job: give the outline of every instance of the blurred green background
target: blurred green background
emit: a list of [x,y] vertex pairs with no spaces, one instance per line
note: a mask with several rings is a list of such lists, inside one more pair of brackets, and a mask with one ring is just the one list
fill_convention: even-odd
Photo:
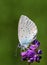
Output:
[[0,65],[27,65],[29,64],[25,62],[21,62],[19,52],[20,54],[20,50],[18,48],[18,57],[15,56],[16,52],[15,53],[16,49],[16,48],[19,42],[18,39],[18,23],[20,15],[24,14],[25,15],[27,16],[35,22],[38,28],[38,33],[37,38],[41,43],[40,49],[41,48],[43,52],[42,57],[42,59],[40,63],[34,63],[30,65],[46,65],[47,63],[47,0],[0,0]]

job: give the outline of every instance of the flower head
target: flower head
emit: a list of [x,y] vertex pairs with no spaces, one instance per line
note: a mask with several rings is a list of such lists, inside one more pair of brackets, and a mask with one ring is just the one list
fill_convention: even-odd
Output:
[[[40,54],[42,54],[42,50],[38,49],[39,45],[40,47],[40,41],[39,43],[36,39],[35,41],[34,39],[33,44],[30,45],[29,49],[25,50],[27,51],[21,52],[21,54],[22,60],[26,60],[28,62],[32,62],[37,61],[35,62],[40,62],[41,57]],[[36,51],[37,49],[37,53]]]
[[27,52],[27,57],[30,58],[34,56],[35,52],[35,51],[28,49]]
[[40,42],[39,41],[35,39],[32,43],[35,45],[37,45],[39,47],[40,46]]

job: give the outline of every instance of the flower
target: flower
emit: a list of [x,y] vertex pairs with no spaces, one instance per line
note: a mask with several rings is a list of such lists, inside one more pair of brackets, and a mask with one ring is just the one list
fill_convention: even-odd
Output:
[[28,49],[27,52],[27,57],[30,58],[34,56],[35,52],[35,51]]
[[30,48],[32,50],[34,50],[38,48],[38,46],[36,45],[31,45]]
[[36,58],[36,62],[40,62],[40,59],[38,55]]
[[29,62],[33,62],[34,60],[34,58],[31,58],[27,61]]
[[42,50],[38,50],[38,54],[42,54]]
[[35,39],[35,40],[31,43],[37,45],[39,47],[40,46],[40,42],[39,41]]
[[[31,44],[27,50],[23,52],[21,52],[21,56],[22,60],[26,60],[28,62],[32,62],[37,61],[35,62],[40,62],[40,59],[43,58],[39,55],[42,54],[42,50],[38,49],[39,45],[40,47],[40,42],[37,41],[39,40],[35,40],[34,39],[33,44]],[[36,50],[37,50],[37,51],[36,52]]]
[[34,60],[34,58],[30,58],[30,61],[33,62]]
[[25,57],[27,52],[21,52],[21,56],[24,57]]

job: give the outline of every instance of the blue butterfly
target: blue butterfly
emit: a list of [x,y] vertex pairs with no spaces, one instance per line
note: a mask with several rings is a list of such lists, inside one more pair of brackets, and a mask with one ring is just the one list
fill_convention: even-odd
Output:
[[38,31],[37,28],[36,24],[30,19],[26,16],[25,15],[21,15],[18,25],[18,36],[19,42],[21,49],[25,49],[26,48],[27,49],[30,44],[31,43],[36,39],[36,35]]

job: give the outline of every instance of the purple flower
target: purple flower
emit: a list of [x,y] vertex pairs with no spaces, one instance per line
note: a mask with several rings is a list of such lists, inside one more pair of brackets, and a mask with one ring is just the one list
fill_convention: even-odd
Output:
[[27,52],[21,52],[21,54],[22,60],[26,60],[27,56]]
[[39,41],[35,39],[33,42],[33,44],[37,45],[39,47],[40,46],[40,42]]
[[27,61],[29,62],[33,62],[34,60],[35,59],[31,58]]
[[27,57],[30,58],[34,56],[35,52],[35,51],[28,49],[27,52]]
[[40,62],[40,57],[38,55],[34,55],[34,61],[38,62],[39,60]]
[[38,48],[38,46],[36,45],[31,45],[30,48],[32,50],[34,50]]
[[25,60],[29,62],[35,62],[33,61],[40,62],[40,59],[43,58],[39,55],[42,54],[42,50],[38,50],[38,48],[40,44],[36,39],[35,41],[34,39],[33,44],[30,45],[29,49],[25,50],[27,51],[21,52],[22,61],[23,60]]
[[40,57],[38,55],[36,58],[36,62],[40,62]]
[[21,56],[24,57],[26,57],[27,52],[21,52]]
[[27,58],[26,57],[22,57],[22,60],[27,60]]
[[30,61],[33,62],[34,60],[34,58],[30,58]]
[[39,59],[43,58],[41,57],[43,56],[39,56]]
[[34,57],[34,61],[36,61],[36,59],[37,55],[35,53]]
[[38,50],[38,54],[42,54],[42,50]]

